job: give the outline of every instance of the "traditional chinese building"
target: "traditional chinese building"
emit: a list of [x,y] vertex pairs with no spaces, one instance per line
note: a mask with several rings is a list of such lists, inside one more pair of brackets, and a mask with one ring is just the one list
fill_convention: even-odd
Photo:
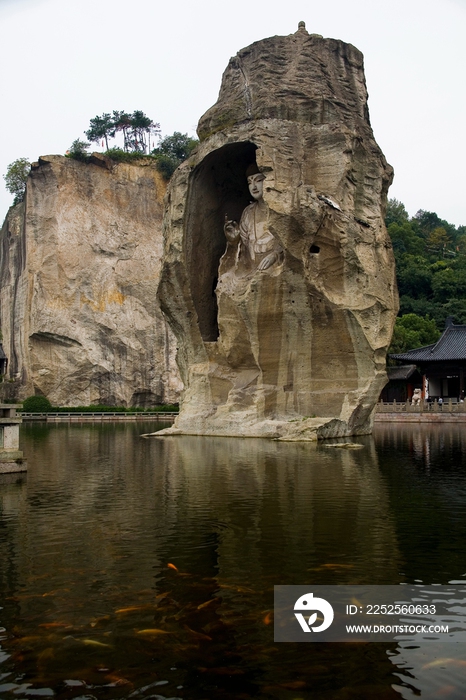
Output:
[[466,325],[454,325],[452,318],[447,318],[445,329],[438,341],[431,345],[419,348],[403,353],[389,355],[395,360],[417,366],[423,378],[422,385],[424,398],[437,399],[452,399],[460,400],[464,399],[465,389],[466,363]]
[[415,364],[387,367],[388,382],[381,393],[380,400],[384,402],[405,402],[411,399],[416,388],[422,388],[423,378]]

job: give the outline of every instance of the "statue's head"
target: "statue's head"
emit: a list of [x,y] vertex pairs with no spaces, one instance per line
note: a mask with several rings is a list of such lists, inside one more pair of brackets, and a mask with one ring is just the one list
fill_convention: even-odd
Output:
[[252,197],[256,200],[262,199],[263,194],[263,182],[265,178],[264,174],[260,172],[256,164],[254,163],[246,169],[246,174],[248,183],[249,191]]

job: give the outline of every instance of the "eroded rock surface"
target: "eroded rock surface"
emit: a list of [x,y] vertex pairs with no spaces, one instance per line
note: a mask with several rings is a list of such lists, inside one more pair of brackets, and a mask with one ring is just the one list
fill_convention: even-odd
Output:
[[[393,253],[383,220],[392,172],[374,138],[369,120],[362,54],[352,45],[310,34],[302,27],[293,35],[262,40],[243,50],[231,60],[223,76],[218,102],[200,119],[198,131],[202,144],[173,176],[166,199],[164,260],[159,291],[162,307],[179,341],[178,361],[185,389],[181,412],[171,433],[266,436],[293,440],[370,433],[374,407],[386,379],[385,357],[398,307]],[[248,190],[247,173],[260,172],[265,176],[261,202]],[[271,265],[261,263],[270,251],[278,253]],[[252,213],[251,201],[259,203],[266,214]]]
[[105,403],[111,405],[150,406],[156,403],[177,401],[182,387],[175,362],[175,340],[160,312],[156,294],[160,271],[162,247],[162,201],[165,190],[164,182],[154,167],[113,162],[96,154],[90,165],[59,156],[44,156],[33,167],[27,186],[26,201],[10,210],[1,232],[0,315],[4,349],[9,359],[9,377],[19,379],[20,398],[37,393],[46,395],[53,404],[65,406]]

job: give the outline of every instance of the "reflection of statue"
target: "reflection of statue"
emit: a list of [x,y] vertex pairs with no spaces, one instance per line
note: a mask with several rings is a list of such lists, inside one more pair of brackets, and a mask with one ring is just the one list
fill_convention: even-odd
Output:
[[242,250],[246,250],[251,261],[256,265],[258,270],[262,271],[269,268],[282,258],[282,248],[267,227],[268,209],[263,197],[263,183],[265,176],[259,172],[256,166],[250,166],[247,171],[247,176],[249,191],[255,201],[246,207],[242,213],[239,225],[236,221],[229,220],[226,214],[224,228],[225,236],[230,243],[240,242],[240,248],[239,255],[241,256]]

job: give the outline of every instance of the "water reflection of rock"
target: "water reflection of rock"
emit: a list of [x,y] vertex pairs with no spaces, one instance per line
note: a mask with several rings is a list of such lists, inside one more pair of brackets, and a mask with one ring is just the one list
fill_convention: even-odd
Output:
[[[168,461],[166,489],[176,494],[185,519],[190,521],[209,517],[218,523],[218,566],[220,576],[252,581],[270,575],[270,584],[308,582],[394,583],[398,581],[397,546],[385,485],[380,475],[373,440],[366,438],[364,449],[358,451],[336,450],[309,444],[271,442],[264,440],[178,436],[165,441],[165,457]],[[281,572],[281,580],[277,580],[277,570]]]
[[17,565],[15,546],[17,538],[16,530],[18,521],[27,507],[25,482],[27,478],[26,474],[16,473],[0,474],[0,512],[1,526],[0,549],[0,582],[2,582],[1,595],[5,595],[7,591],[15,590],[18,584]]
[[[19,517],[19,528],[26,547],[18,547],[19,564],[26,576],[42,574],[45,561],[31,554],[48,542],[47,570],[75,570],[74,588],[82,584],[84,596],[88,589],[87,573],[90,568],[104,572],[95,585],[113,588],[120,582],[127,586],[127,569],[133,570],[131,588],[144,587],[172,560],[183,570],[249,582],[267,579],[268,584],[317,582],[390,583],[398,581],[397,545],[384,482],[380,475],[373,440],[367,438],[361,451],[331,450],[314,444],[282,443],[262,440],[179,436],[161,441],[139,441],[140,450],[134,451],[134,433],[125,426],[88,427],[61,426],[37,435],[29,450],[35,454],[35,468],[29,476],[27,494],[28,518]],[[46,579],[39,583],[37,592],[47,593],[48,583]],[[152,553],[148,562],[146,547]]]
[[[283,697],[283,682],[294,682],[298,674],[307,688],[351,688],[355,668],[360,682],[371,684],[372,697],[380,697],[381,678],[391,671],[384,650],[372,648],[370,665],[364,649],[345,649],[344,663],[338,648],[314,650],[311,664],[308,650],[273,646],[270,616],[274,583],[391,583],[397,581],[399,555],[384,482],[381,478],[373,441],[365,438],[363,450],[335,450],[321,445],[227,438],[179,437],[149,441],[138,438],[144,426],[57,426],[52,428],[28,427],[27,452],[34,456],[28,477],[9,507],[11,530],[6,539],[0,530],[0,554],[8,553],[15,570],[4,589],[15,598],[2,603],[1,625],[16,632],[11,651],[27,637],[32,651],[14,670],[33,674],[44,649],[53,649],[53,656],[43,658],[41,686],[82,672],[89,650],[79,639],[90,637],[110,646],[105,664],[133,675],[141,665],[141,656],[150,650],[150,669],[161,677],[182,658],[186,669],[180,682],[188,688],[207,688],[202,697],[213,697],[213,688],[232,686],[232,678],[214,673],[231,663],[240,669],[236,698],[251,683],[251,696]],[[171,634],[152,639],[140,637],[138,629],[168,628]],[[118,609],[143,605],[143,611],[120,615]],[[200,667],[205,667],[205,677],[212,680],[199,681]],[[212,644],[195,636],[200,633],[212,637]],[[172,561],[179,571],[166,567]]]

